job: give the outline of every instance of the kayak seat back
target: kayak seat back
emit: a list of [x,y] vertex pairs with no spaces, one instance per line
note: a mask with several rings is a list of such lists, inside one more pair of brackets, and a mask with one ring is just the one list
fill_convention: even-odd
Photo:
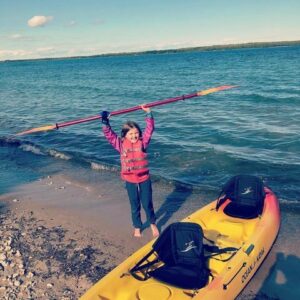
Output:
[[231,201],[223,208],[224,213],[229,216],[239,218],[248,219],[252,219],[257,217],[262,214],[263,207],[264,203],[265,195],[263,183],[261,179],[255,176],[249,175],[237,175],[233,177],[226,183],[221,192],[217,204],[217,211],[223,203],[228,199]]
[[206,266],[206,258],[204,257],[203,236],[203,231],[200,225],[196,223],[186,222],[178,222],[169,225],[161,234],[154,243],[150,252],[143,257],[130,271],[131,275],[138,280],[146,280],[151,277],[168,284],[185,289],[199,289],[206,285],[208,281],[210,273]]
[[208,281],[209,272],[206,266],[204,254],[203,241],[203,231],[200,225],[196,223],[182,222],[178,222],[169,225],[162,233],[153,245],[153,249],[164,264],[148,274],[156,279],[175,286],[186,289],[198,289],[204,287]]

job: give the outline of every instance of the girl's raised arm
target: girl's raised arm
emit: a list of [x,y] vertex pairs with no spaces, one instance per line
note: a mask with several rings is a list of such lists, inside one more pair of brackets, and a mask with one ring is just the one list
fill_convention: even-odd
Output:
[[141,104],[141,108],[145,111],[147,115],[146,116],[146,127],[143,133],[142,140],[143,138],[143,145],[145,149],[147,148],[150,142],[154,129],[154,119],[150,108],[145,107],[142,105]]

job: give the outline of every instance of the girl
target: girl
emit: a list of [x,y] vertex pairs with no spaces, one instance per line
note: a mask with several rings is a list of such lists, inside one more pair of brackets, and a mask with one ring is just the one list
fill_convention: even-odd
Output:
[[142,104],[141,108],[147,113],[146,118],[146,127],[144,132],[142,134],[140,127],[135,122],[129,121],[123,125],[121,133],[121,139],[111,128],[109,122],[109,114],[106,110],[101,113],[104,135],[111,145],[120,153],[121,165],[121,177],[125,182],[131,208],[132,221],[134,228],[134,237],[141,237],[141,231],[142,225],[140,213],[141,203],[146,213],[147,221],[151,224],[150,226],[152,231],[153,237],[157,237],[159,235],[159,231],[155,223],[156,219],[154,212],[152,200],[152,189],[148,166],[146,149],[149,145],[152,134],[154,130],[154,120],[150,108],[145,108]]

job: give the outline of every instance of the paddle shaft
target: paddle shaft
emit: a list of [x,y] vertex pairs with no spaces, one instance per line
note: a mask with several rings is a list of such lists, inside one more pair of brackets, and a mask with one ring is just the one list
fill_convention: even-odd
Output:
[[[196,92],[196,93],[189,94],[163,100],[155,101],[144,105],[145,108],[150,108],[152,107],[166,104],[196,97],[201,96],[200,94]],[[85,118],[56,124],[56,128],[59,129],[59,128],[73,125],[91,121],[98,119],[102,119],[100,115],[96,115],[98,116],[93,116]],[[140,105],[129,108],[115,111],[114,111],[110,113],[110,116],[121,115],[119,114],[124,114],[138,110],[142,109]]]
[[[207,95],[216,92],[229,89],[236,87],[231,85],[226,85],[204,90],[189,94],[163,100],[154,101],[143,105],[144,108],[149,108],[174,102]],[[89,117],[81,119],[64,122],[60,123],[56,123],[55,125],[49,125],[28,130],[17,133],[16,135],[21,135],[57,129],[64,127],[96,120],[101,118],[100,114],[98,115]],[[138,105],[130,108],[118,110],[110,113],[110,116],[118,115],[127,113],[142,109],[142,105]]]

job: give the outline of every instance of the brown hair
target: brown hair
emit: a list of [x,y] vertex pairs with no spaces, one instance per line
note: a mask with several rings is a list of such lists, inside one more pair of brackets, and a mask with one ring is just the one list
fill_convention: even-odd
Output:
[[121,137],[124,138],[128,132],[130,130],[135,128],[137,129],[139,133],[139,137],[142,137],[142,132],[138,124],[132,121],[128,121],[122,126],[121,133]]

